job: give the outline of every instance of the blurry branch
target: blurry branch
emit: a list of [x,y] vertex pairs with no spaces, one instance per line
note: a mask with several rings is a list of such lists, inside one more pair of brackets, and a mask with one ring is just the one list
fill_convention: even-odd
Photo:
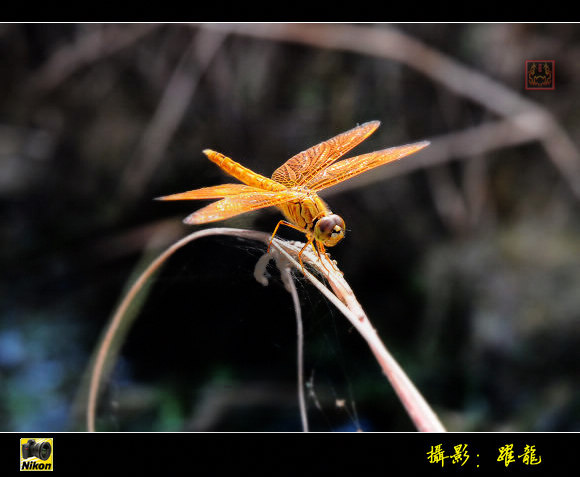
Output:
[[486,153],[507,147],[524,144],[533,140],[537,140],[542,131],[542,123],[530,117],[526,112],[509,118],[492,121],[451,133],[430,138],[431,143],[429,147],[414,156],[412,160],[394,162],[387,167],[374,169],[372,174],[362,174],[323,192],[324,196],[352,189],[418,170],[446,163],[452,160],[463,159],[474,156],[479,157]]
[[96,28],[83,34],[74,42],[59,48],[33,76],[25,86],[35,92],[45,92],[54,88],[61,84],[69,77],[81,68],[113,54],[132,45],[162,25],[152,24],[133,24],[135,25],[107,26],[96,25]]
[[120,258],[124,258],[132,254],[142,253],[144,250],[163,247],[176,240],[183,235],[183,224],[175,217],[158,220],[146,224],[133,227],[128,230],[113,233],[104,237],[100,237],[91,241],[88,249],[82,252],[94,257],[97,257],[99,261],[106,260],[114,260]]
[[128,163],[120,185],[120,190],[132,197],[139,195],[144,184],[148,181],[166,152],[166,149],[179,125],[194,95],[200,79],[222,44],[227,35],[217,32],[208,32],[202,30],[191,42],[190,46],[183,54],[167,84],[153,117],[144,132],[133,158]]
[[454,93],[476,102],[485,108],[507,119],[525,120],[526,124],[520,124],[526,130],[530,129],[536,132],[529,140],[539,140],[549,156],[566,180],[574,194],[580,199],[580,152],[568,135],[549,111],[489,77],[468,67],[409,36],[393,28],[382,25],[378,27],[342,24],[202,24],[202,28],[210,28],[253,37],[271,40],[298,43],[314,47],[353,52],[396,61],[420,72],[429,78],[441,84]]
[[[305,277],[332,303],[339,309],[364,338],[418,430],[440,432],[445,430],[437,417],[412,383],[384,346],[342,274],[331,263],[321,264],[317,256],[307,250],[302,256],[304,263],[313,267],[326,278],[332,290],[330,290],[308,271],[304,270]],[[248,230],[225,228],[212,228],[193,233],[176,242],[159,255],[139,276],[122,299],[111,320],[97,348],[90,374],[87,395],[86,422],[88,431],[95,431],[95,422],[98,398],[101,384],[110,371],[119,349],[121,339],[119,331],[124,327],[125,334],[127,329],[126,323],[128,311],[155,274],[167,259],[183,246],[199,238],[214,235],[227,235],[269,243],[270,234]],[[274,238],[272,245],[272,255],[267,256],[275,259],[284,276],[290,265],[301,272],[302,268],[296,258],[304,244],[296,242],[285,242]],[[264,274],[266,262],[261,258],[257,268],[256,277],[263,285],[268,283]],[[298,333],[301,337],[301,317],[297,314]],[[297,296],[294,292],[293,297],[295,305],[299,309]],[[305,420],[305,411],[302,414],[303,424]],[[298,365],[302,365],[300,353]],[[284,280],[289,280],[289,273]],[[303,395],[300,402],[302,408]],[[295,290],[291,285],[290,291]]]
[[455,185],[452,175],[449,168],[434,167],[427,170],[427,178],[431,186],[434,205],[442,219],[455,234],[459,235],[468,229],[468,219],[469,213],[468,206],[459,187]]

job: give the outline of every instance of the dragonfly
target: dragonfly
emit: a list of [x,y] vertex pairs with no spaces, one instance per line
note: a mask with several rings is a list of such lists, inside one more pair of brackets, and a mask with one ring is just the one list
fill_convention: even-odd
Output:
[[326,256],[326,247],[333,247],[345,237],[345,221],[338,215],[333,213],[317,193],[367,171],[417,152],[430,144],[428,140],[376,151],[336,161],[372,134],[380,126],[380,121],[369,121],[296,154],[275,170],[270,178],[254,172],[222,154],[207,148],[202,152],[224,171],[241,182],[217,185],[165,196],[157,198],[164,201],[214,199],[220,199],[196,211],[182,221],[187,224],[205,224],[230,218],[251,211],[273,206],[277,207],[286,219],[278,222],[270,239],[268,252],[279,227],[284,225],[305,233],[307,241],[298,254],[298,258],[303,271],[302,254],[310,244],[322,263],[322,256]]

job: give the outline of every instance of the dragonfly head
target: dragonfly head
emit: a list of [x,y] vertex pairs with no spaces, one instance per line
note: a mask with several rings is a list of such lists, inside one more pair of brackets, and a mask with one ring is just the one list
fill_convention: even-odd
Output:
[[335,214],[331,214],[326,216],[325,216],[316,221],[314,228],[314,235],[315,239],[321,242],[326,246],[331,247],[337,244],[345,236],[345,224],[343,219],[339,216]]

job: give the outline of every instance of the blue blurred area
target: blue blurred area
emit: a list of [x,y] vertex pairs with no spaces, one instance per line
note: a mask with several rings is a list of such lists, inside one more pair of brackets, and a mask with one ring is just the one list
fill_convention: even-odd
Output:
[[63,431],[68,430],[72,400],[75,396],[70,394],[70,382],[82,375],[84,363],[87,357],[75,342],[75,337],[79,332],[79,327],[64,324],[57,321],[53,323],[27,319],[24,326],[16,326],[16,317],[11,318],[12,326],[4,328],[0,333],[0,367],[2,374],[2,420],[11,431]]

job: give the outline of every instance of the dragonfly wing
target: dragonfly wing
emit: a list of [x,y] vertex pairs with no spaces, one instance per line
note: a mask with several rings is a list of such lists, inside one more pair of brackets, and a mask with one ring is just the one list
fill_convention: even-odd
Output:
[[378,121],[372,121],[363,124],[299,153],[291,158],[281,166],[275,170],[272,176],[273,180],[288,187],[303,185],[307,183],[313,177],[360,143],[376,130],[381,123]]
[[186,218],[184,222],[188,224],[199,224],[217,221],[227,219],[246,212],[280,204],[296,198],[302,198],[301,194],[289,190],[272,192],[260,190],[259,194],[253,192],[226,197],[221,200],[212,203],[195,212]]
[[263,189],[242,184],[222,184],[220,185],[212,186],[175,194],[170,195],[157,198],[157,200],[185,200],[208,199],[222,198],[247,193],[264,193]]
[[429,145],[429,140],[373,152],[342,160],[321,171],[304,185],[315,192],[332,186],[364,172],[414,153]]

